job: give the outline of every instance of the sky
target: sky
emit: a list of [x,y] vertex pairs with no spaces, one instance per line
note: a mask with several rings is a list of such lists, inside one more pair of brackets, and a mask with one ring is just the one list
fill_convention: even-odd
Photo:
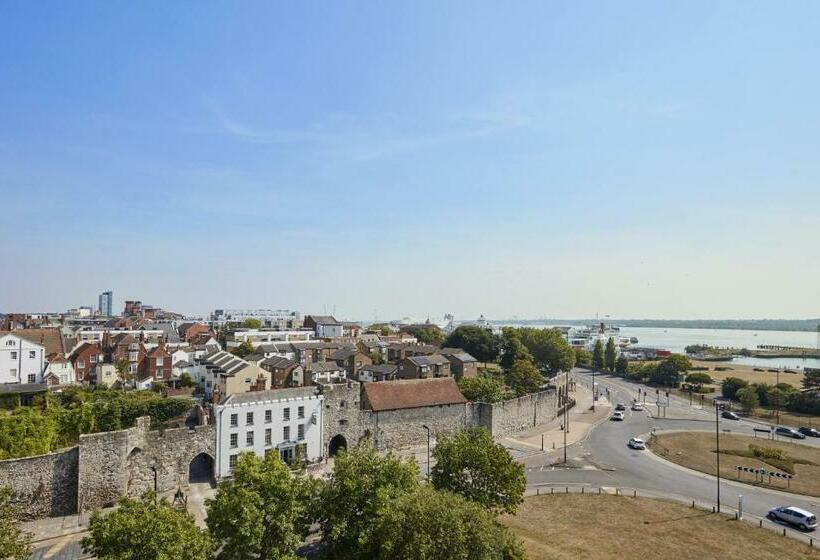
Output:
[[0,311],[53,311],[96,303],[98,292],[112,288],[117,309],[126,298],[185,313],[204,314],[215,308],[286,308],[359,320],[455,315],[457,319],[562,317],[683,318],[796,318],[820,316],[820,2],[523,2],[441,1],[387,2],[7,2],[0,6]]

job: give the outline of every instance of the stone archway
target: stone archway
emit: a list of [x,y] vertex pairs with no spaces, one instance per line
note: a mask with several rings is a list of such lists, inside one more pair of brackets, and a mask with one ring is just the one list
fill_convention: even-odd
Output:
[[188,483],[211,483],[214,479],[214,466],[215,462],[213,457],[209,453],[202,452],[194,457],[189,464],[188,473]]
[[331,439],[328,446],[328,453],[330,457],[334,457],[341,450],[347,450],[347,442],[345,438],[340,433]]

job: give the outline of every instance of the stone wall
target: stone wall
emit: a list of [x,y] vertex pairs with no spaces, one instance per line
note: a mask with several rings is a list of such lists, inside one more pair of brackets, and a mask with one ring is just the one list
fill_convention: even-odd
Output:
[[78,449],[76,446],[67,450],[38,456],[0,461],[0,485],[12,488],[12,502],[21,509],[22,517],[27,520],[45,517],[68,515],[77,512],[77,495]]
[[427,444],[427,430],[422,426],[427,425],[433,438],[440,434],[459,432],[469,426],[467,408],[464,404],[456,404],[376,412],[364,411],[366,420],[373,435],[375,445],[379,449],[398,449]]
[[491,404],[487,403],[471,403],[474,410],[472,417],[476,425],[485,427],[496,437],[502,437],[540,425],[545,424],[555,419],[558,413],[558,396],[555,390],[550,389],[542,392],[523,396],[518,398]]

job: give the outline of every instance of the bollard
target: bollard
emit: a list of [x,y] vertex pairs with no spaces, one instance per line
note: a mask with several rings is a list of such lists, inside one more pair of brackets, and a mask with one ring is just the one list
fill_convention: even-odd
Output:
[[762,518],[759,522],[759,527],[762,528],[763,526],[763,522]]
[[537,488],[537,496],[540,496],[540,488]]
[[785,538],[786,534],[786,530],[784,527],[783,531],[783,535]]
[[811,548],[813,548],[813,538],[810,538],[810,543],[809,541],[810,547]]
[[569,492],[568,487],[565,487],[566,494],[570,493]]
[[584,494],[584,490],[585,490],[583,486],[582,489],[582,493],[581,491],[582,495]]
[[554,495],[554,488],[551,487],[550,489],[551,491],[551,495]]
[[602,493],[602,490],[599,486],[599,495],[603,494]]
[[637,497],[636,496],[636,490],[633,490],[633,498]]
[[619,488],[616,487],[615,491],[615,495],[618,496],[619,496]]
[[694,510],[695,506],[695,500],[692,501],[692,506],[691,506]]
[[712,513],[715,513],[716,511],[716,510],[715,506],[712,506]]

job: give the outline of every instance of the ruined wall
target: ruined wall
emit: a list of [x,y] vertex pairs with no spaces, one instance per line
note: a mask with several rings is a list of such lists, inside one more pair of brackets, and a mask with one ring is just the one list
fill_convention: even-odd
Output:
[[458,432],[469,426],[467,408],[464,404],[453,404],[399,410],[375,412],[365,411],[365,419],[371,430],[377,449],[397,449],[423,445],[427,443],[427,431],[423,426],[428,426],[433,438],[440,434]]
[[477,426],[482,426],[490,430],[494,437],[503,437],[515,432],[526,430],[535,426],[548,423],[557,417],[558,411],[558,393],[553,389],[547,391],[523,396],[518,398],[496,403],[471,403],[470,405],[474,410],[471,415]]
[[67,515],[77,512],[77,477],[79,460],[77,446],[67,450],[38,456],[0,461],[0,485],[12,488],[12,502],[21,509],[22,518],[27,520],[45,517]]

